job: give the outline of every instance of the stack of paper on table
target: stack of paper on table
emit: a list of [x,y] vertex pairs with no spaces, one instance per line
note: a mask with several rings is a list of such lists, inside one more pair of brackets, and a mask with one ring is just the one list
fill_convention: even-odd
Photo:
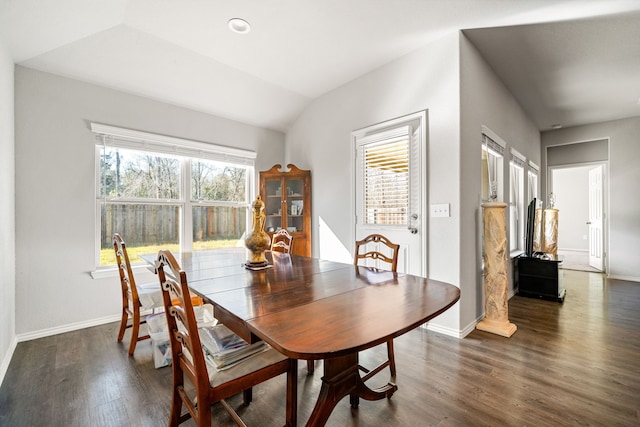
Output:
[[244,361],[253,356],[269,349],[268,345],[262,341],[251,344],[246,343],[245,341],[222,324],[199,328],[201,341],[205,357],[210,364],[218,371],[228,369]]

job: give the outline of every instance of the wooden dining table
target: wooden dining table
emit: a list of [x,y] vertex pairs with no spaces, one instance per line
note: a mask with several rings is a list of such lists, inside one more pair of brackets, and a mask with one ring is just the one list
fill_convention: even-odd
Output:
[[[342,398],[349,395],[351,406],[357,407],[360,399],[377,400],[389,397],[397,390],[397,385],[391,382],[379,388],[371,389],[363,382],[358,369],[358,352],[385,342],[416,328],[447,310],[459,300],[460,292],[456,286],[432,279],[336,262],[274,252],[267,252],[268,267],[260,270],[252,270],[245,267],[247,252],[242,248],[223,249],[174,254],[185,272],[191,289],[214,307],[214,314],[216,318],[248,342],[263,340],[283,354],[294,359],[323,360],[324,371],[320,393],[306,426],[324,426],[333,409]],[[156,262],[154,253],[141,256],[152,265]]]

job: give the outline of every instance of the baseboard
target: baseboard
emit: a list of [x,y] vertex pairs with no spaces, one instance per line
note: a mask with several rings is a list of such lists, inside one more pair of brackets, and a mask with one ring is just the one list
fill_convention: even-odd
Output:
[[640,277],[627,276],[615,275],[607,275],[608,280],[609,279],[622,280],[627,281],[640,282]]
[[101,318],[93,319],[87,321],[79,322],[41,330],[17,335],[17,342],[23,342],[31,340],[55,335],[63,333],[100,325],[121,320],[121,315],[118,314]]
[[2,384],[4,379],[10,363],[18,342],[15,335],[9,347],[9,348],[4,357],[1,365],[0,366],[0,387]]
[[443,334],[449,336],[457,338],[463,338],[464,336],[459,330],[451,328],[444,327],[427,323],[421,326],[421,327],[427,330]]

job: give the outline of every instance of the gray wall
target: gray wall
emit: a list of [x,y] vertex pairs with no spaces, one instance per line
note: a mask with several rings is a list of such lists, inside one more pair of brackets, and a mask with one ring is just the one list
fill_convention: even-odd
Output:
[[[348,262],[354,237],[352,211],[353,168],[351,164],[350,131],[423,109],[428,110],[427,158],[428,162],[428,205],[436,203],[451,203],[451,217],[428,219],[428,277],[453,283],[461,288],[461,300],[456,306],[431,322],[429,326],[441,331],[464,335],[470,331],[484,312],[482,289],[480,278],[479,226],[481,143],[481,126],[487,125],[528,158],[540,165],[539,132],[495,74],[465,37],[456,32],[358,79],[314,101],[299,118],[287,135],[288,158],[299,166],[313,170],[313,186],[314,256],[337,259]],[[327,243],[337,241],[343,246],[338,252]]]
[[0,383],[3,379],[16,343],[15,322],[16,305],[15,300],[15,223],[14,172],[14,64],[0,39]]
[[[461,61],[461,169],[461,234],[465,243],[461,246],[462,280],[469,304],[461,312],[461,325],[471,325],[484,314],[484,301],[482,277],[482,240],[483,226],[481,204],[481,133],[483,125],[502,138],[507,144],[503,163],[505,182],[503,195],[509,195],[509,170],[510,148],[514,148],[528,159],[540,166],[540,138],[538,130],[515,99],[468,39],[462,34],[460,39]],[[508,262],[509,289],[513,292],[513,283],[511,271],[512,264]],[[506,235],[509,236],[508,212],[505,210]],[[500,201],[508,203],[508,197]]]
[[[313,200],[313,256],[350,262],[354,238],[352,189],[353,179],[351,131],[421,110],[428,110],[427,154],[428,158],[428,203],[451,203],[451,218],[428,219],[428,276],[461,286],[463,300],[469,296],[460,280],[459,137],[459,81],[458,38],[455,32],[448,36],[359,78],[315,100],[301,115],[287,134],[287,158],[299,167],[312,170]],[[432,327],[457,334],[459,330],[459,304],[431,322]]]
[[547,166],[571,165],[583,163],[604,162],[608,161],[609,150],[607,138],[600,140],[590,141],[554,146],[550,146],[546,147],[546,160]]
[[[612,277],[640,281],[640,265],[637,254],[640,247],[640,200],[637,196],[640,179],[640,168],[637,164],[640,160],[640,117],[630,118],[546,132],[542,133],[542,148],[544,153],[547,147],[579,142],[608,139],[609,143],[609,156],[608,208],[609,230],[605,249],[609,255],[606,259],[608,276]],[[543,159],[542,169],[547,171],[546,159]],[[543,189],[547,187],[543,178]]]
[[[16,329],[18,336],[58,331],[112,319],[119,311],[119,285],[116,276],[93,280],[89,274],[95,267],[94,254],[95,242],[94,137],[87,124],[92,121],[126,128],[258,151],[256,170],[267,169],[284,158],[284,137],[282,133],[259,128],[81,82],[17,66],[15,74],[16,158]],[[136,277],[140,281],[158,279],[150,276]]]

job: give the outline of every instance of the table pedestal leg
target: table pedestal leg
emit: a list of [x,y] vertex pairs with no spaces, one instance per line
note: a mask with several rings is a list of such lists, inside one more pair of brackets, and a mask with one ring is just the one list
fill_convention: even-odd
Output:
[[344,396],[350,395],[350,402],[352,407],[357,408],[360,398],[372,401],[391,397],[397,389],[397,385],[391,383],[374,390],[367,387],[360,377],[358,367],[358,353],[324,360],[324,375],[322,379],[322,385],[318,399],[311,415],[306,425],[310,427],[315,426],[324,426],[333,409]]

